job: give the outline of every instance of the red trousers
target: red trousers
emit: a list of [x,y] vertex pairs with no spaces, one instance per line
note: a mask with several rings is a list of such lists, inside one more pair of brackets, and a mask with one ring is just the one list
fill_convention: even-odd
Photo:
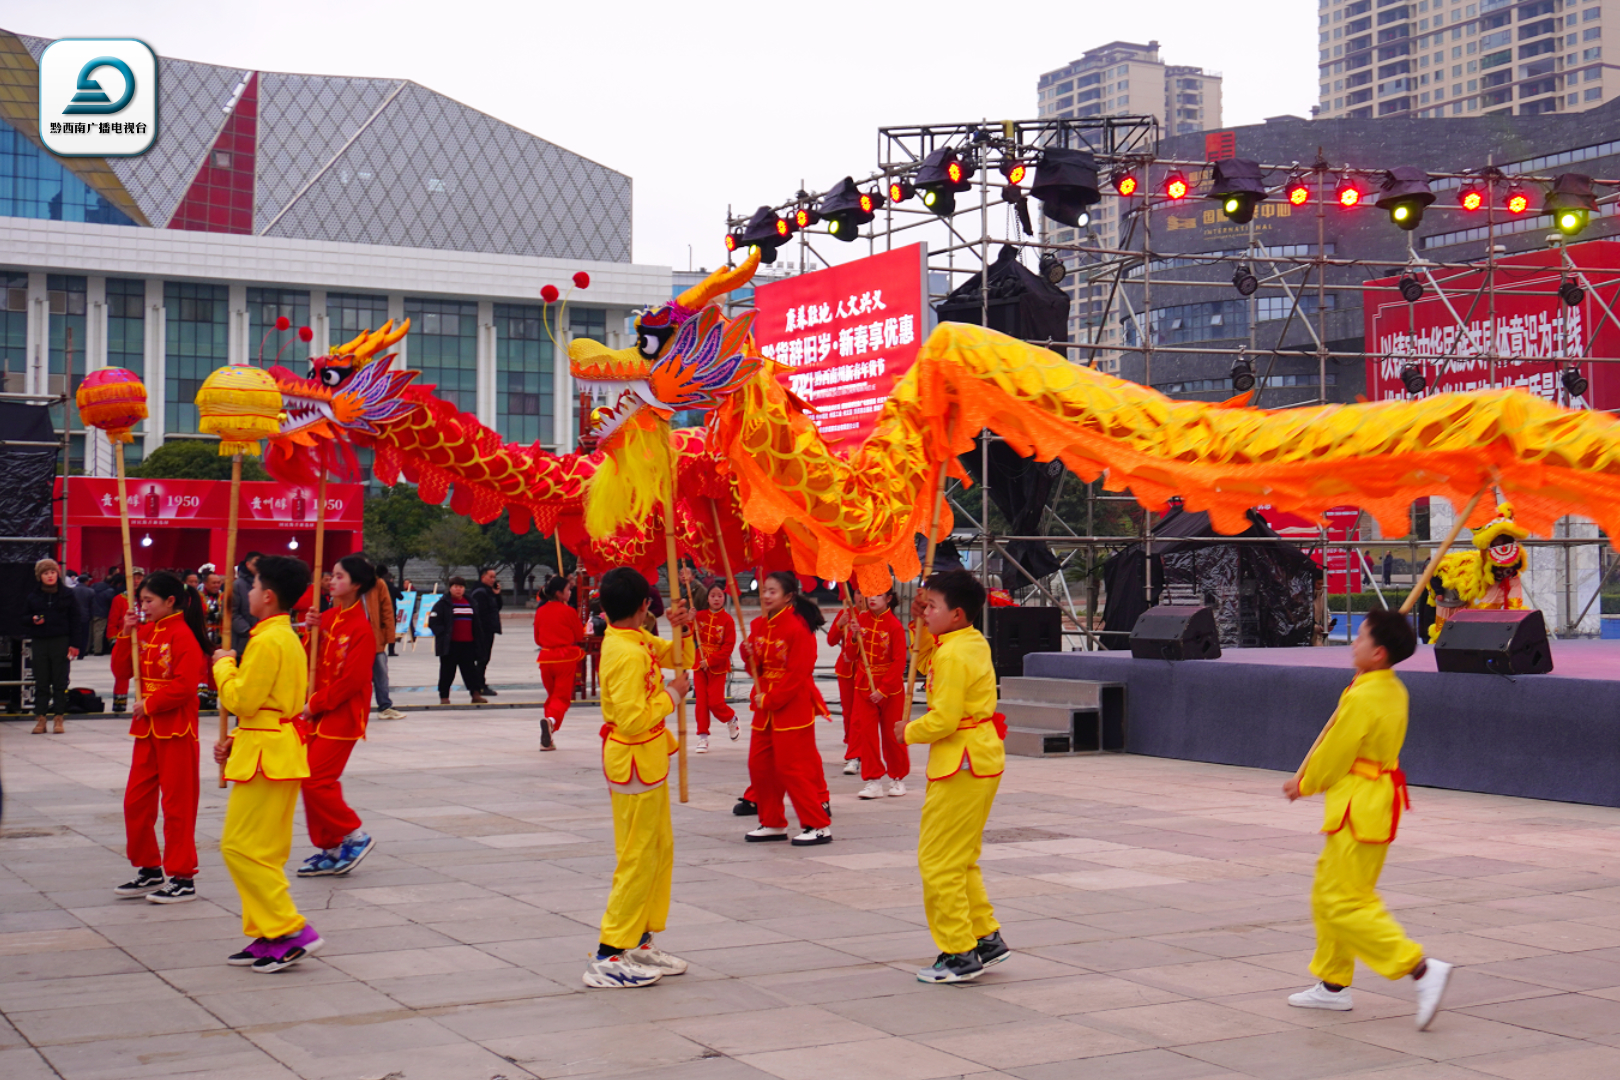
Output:
[[[143,737],[134,739],[132,765],[126,789],[124,806],[128,857],[134,867],[161,866],[169,877],[194,878],[198,868],[195,832],[200,792],[198,739],[194,734],[169,738]],[[164,819],[164,845],[160,855],[155,829],[160,803]]]
[[114,675],[114,697],[127,697],[128,695],[131,682],[131,677],[119,677]]
[[815,724],[785,731],[752,729],[749,758],[750,790],[754,793],[760,826],[785,827],[784,795],[791,800],[800,824],[807,829],[830,825],[829,795],[821,759],[816,745]]
[[578,661],[548,661],[539,665],[539,669],[547,695],[543,711],[546,718],[552,721],[553,730],[559,729],[571,702],[575,686]]
[[695,690],[697,734],[707,736],[710,732],[710,721],[711,715],[722,723],[735,719],[735,710],[725,701],[727,673],[701,670],[695,670],[691,673]]
[[899,691],[890,695],[880,704],[874,704],[863,693],[857,692],[853,701],[852,742],[853,756],[860,759],[862,780],[874,780],[886,775],[897,780],[905,779],[911,768],[908,746],[895,737],[894,725],[904,716],[904,693]]
[[853,706],[852,700],[856,694],[853,677],[837,676],[838,692],[841,709],[843,729],[843,737],[846,749],[844,760],[849,760],[858,756],[852,731]]
[[301,782],[310,840],[319,848],[330,849],[340,846],[346,836],[362,827],[361,820],[343,799],[340,777],[358,740],[321,738],[317,733],[307,745],[309,776]]

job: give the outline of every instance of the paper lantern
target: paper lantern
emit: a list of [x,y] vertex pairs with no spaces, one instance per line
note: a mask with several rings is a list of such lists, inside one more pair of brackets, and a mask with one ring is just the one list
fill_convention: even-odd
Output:
[[240,453],[256,456],[260,454],[259,441],[279,432],[282,408],[282,395],[269,373],[257,367],[232,365],[218,369],[209,375],[198,392],[195,400],[199,413],[199,431],[220,436],[220,456],[230,456]]
[[85,377],[76,392],[76,402],[81,417],[85,423],[103,431],[112,443],[129,443],[133,441],[131,427],[148,417],[146,389],[138,376],[127,369],[109,367],[96,370]]

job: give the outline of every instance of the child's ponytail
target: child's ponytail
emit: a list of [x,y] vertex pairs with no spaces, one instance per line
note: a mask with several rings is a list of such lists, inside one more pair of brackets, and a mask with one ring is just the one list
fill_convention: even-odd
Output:
[[825,618],[819,608],[812,599],[802,593],[797,575],[791,571],[772,571],[768,576],[771,580],[775,580],[789,596],[794,611],[813,633],[825,626]]
[[156,597],[173,601],[176,612],[180,614],[200,646],[205,658],[211,657],[213,648],[206,631],[204,603],[198,592],[188,585],[175,574],[167,571],[158,571],[148,576],[143,580],[140,591],[147,592]]

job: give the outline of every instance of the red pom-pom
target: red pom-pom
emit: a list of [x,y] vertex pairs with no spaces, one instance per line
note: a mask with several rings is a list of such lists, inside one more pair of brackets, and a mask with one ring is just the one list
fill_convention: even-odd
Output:
[[540,291],[541,298],[548,304],[556,302],[560,296],[560,292],[554,285],[546,284]]
[[278,331],[287,331],[291,326],[291,322],[289,318],[285,316],[281,316],[276,319],[275,328]]
[[590,283],[590,277],[588,273],[580,270],[573,275],[573,281],[576,287],[583,289],[589,288]]
[[299,327],[298,336],[301,341],[307,343],[312,341],[314,334],[312,328],[307,326]]

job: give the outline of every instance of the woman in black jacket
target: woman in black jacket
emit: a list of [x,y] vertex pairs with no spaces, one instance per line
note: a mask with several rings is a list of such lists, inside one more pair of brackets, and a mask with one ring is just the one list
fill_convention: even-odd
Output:
[[472,601],[466,594],[465,580],[460,577],[451,577],[449,584],[449,592],[437,602],[429,614],[427,625],[434,637],[434,651],[439,660],[439,674],[438,687],[441,706],[450,704],[450,691],[458,666],[464,687],[470,691],[472,704],[487,703],[480,691],[481,674],[479,660],[482,630]]
[[55,712],[55,733],[64,733],[70,660],[77,658],[80,631],[78,606],[73,592],[63,583],[60,565],[47,557],[36,562],[35,575],[39,586],[25,598],[25,619],[32,641],[32,661],[35,678],[35,711],[37,719],[33,734],[46,733],[48,714]]

